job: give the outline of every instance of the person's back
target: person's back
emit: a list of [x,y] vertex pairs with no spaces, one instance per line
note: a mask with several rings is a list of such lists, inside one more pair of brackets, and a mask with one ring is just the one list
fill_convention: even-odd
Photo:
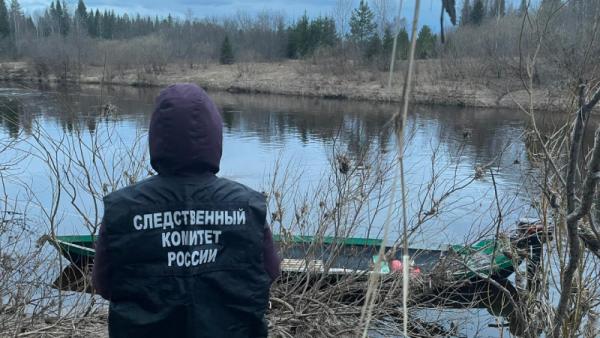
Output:
[[150,148],[151,162],[158,175],[108,195],[105,199],[105,213],[98,241],[94,275],[94,286],[103,297],[110,299],[109,332],[112,337],[267,337],[267,331],[264,316],[268,303],[270,282],[278,273],[278,262],[273,250],[270,231],[265,226],[265,196],[238,183],[216,177],[219,167],[222,140],[221,119],[213,103],[198,86],[186,84],[171,86],[160,93],[150,127]]

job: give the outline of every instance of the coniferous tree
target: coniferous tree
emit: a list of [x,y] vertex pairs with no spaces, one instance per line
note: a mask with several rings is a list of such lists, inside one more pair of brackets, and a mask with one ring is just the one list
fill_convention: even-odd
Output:
[[[406,59],[408,54],[409,44],[409,38],[408,33],[403,26],[398,33],[397,40],[396,51],[396,55],[395,55],[397,59]],[[389,63],[389,58],[393,51],[393,43],[394,37],[392,33],[391,29],[388,25],[384,31],[384,36],[382,40],[382,51],[387,60],[386,63]]]
[[10,33],[10,26],[8,14],[8,11],[5,3],[4,0],[0,0],[0,38],[2,38],[7,37]]
[[[58,31],[61,35],[66,36],[70,29],[70,18],[68,13],[68,9],[65,2],[63,0],[62,6],[60,1],[57,0],[54,7],[53,18],[56,23],[57,23],[58,27]],[[52,11],[52,6],[51,9]]]
[[398,57],[404,60],[408,58],[410,43],[409,36],[407,30],[403,27],[400,31],[398,35],[397,49],[398,51]]
[[477,25],[481,24],[484,18],[485,14],[485,9],[484,5],[483,0],[475,0],[471,13],[470,20],[473,24]]
[[172,28],[173,26],[173,19],[170,13],[169,13],[166,21],[167,25],[168,28]]
[[220,63],[222,64],[229,65],[234,63],[234,58],[232,46],[231,44],[228,36],[225,36],[225,38],[222,44],[220,52]]
[[58,18],[57,19],[57,14],[54,1],[51,1],[49,8],[47,11],[47,12],[51,19],[56,21]]
[[425,59],[430,58],[435,56],[436,40],[436,36],[433,34],[431,29],[425,24],[421,29],[418,35],[416,43],[416,53],[417,58],[421,59]]
[[370,39],[367,43],[365,49],[365,58],[368,60],[372,59],[377,56],[381,54],[382,50],[382,42],[377,34],[373,34]]
[[339,40],[339,38],[337,34],[337,28],[335,23],[335,19],[332,17],[327,17],[325,23],[323,33],[323,37],[321,40],[323,44],[333,47]]
[[113,38],[114,18],[114,11],[112,12],[105,10],[101,17],[100,23],[100,27],[101,37],[105,39],[111,39]]
[[297,22],[288,28],[288,39],[286,55],[290,58],[296,58],[309,56],[320,47],[325,46],[334,46],[337,40],[337,36],[334,18],[324,17],[319,17],[310,21],[306,13]]
[[358,8],[354,9],[349,23],[351,35],[350,36],[352,40],[360,45],[364,45],[370,41],[376,30],[376,23],[373,22],[374,15],[368,5],[366,1],[361,0]]
[[49,32],[45,35],[48,35],[52,33],[60,33],[61,29],[60,25],[61,23],[61,19],[60,17],[62,13],[62,5],[61,7],[59,3],[58,5],[60,10],[60,13],[57,9],[57,7],[54,1],[52,1],[48,12],[48,16],[50,21],[49,28]]
[[88,15],[88,32],[91,37],[95,38],[99,37],[100,31],[99,27],[100,17],[100,13],[98,9],[95,10],[97,11],[90,10],[89,14]]
[[470,23],[471,9],[470,0],[463,0],[463,5],[461,11],[460,25],[462,26],[466,25]]
[[15,57],[18,52],[18,45],[22,32],[23,27],[21,27],[25,21],[23,12],[19,3],[18,0],[11,0],[9,12],[10,38],[11,49],[13,49]]
[[10,8],[9,13],[10,21],[14,31],[18,30],[19,29],[14,27],[21,23],[18,21],[21,21],[23,17],[23,12],[21,6],[18,1],[19,0],[11,0]]
[[24,16],[22,11],[21,6],[18,1],[19,0],[11,0],[9,11],[9,19],[10,29],[14,39],[16,33],[17,35],[21,27],[19,27]]
[[306,11],[301,18],[296,24],[290,31],[290,38],[288,46],[288,57],[294,58],[303,57],[307,55],[309,50],[310,28],[309,20]]
[[75,19],[78,24],[83,25],[87,23],[87,19],[88,15],[86,6],[83,0],[79,0],[77,8],[75,14]]
[[333,46],[337,40],[337,35],[335,26],[335,22],[333,18],[323,17],[319,17],[316,19],[312,20],[309,27],[308,40],[307,52],[309,54],[313,52],[318,48],[322,46]]
[[62,33],[66,31],[64,28],[63,24],[63,15],[62,6],[59,0],[57,0],[55,6],[55,12],[54,16],[58,26],[58,30],[60,34],[65,35],[67,35]]
[[393,45],[394,37],[392,33],[392,31],[389,25],[386,25],[383,36],[382,41],[382,50],[383,54],[387,57],[389,57],[393,51]]

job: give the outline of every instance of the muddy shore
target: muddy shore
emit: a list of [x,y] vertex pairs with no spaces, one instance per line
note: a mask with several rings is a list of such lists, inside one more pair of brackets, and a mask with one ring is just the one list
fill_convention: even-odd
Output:
[[[192,82],[211,90],[221,90],[236,93],[263,93],[285,95],[386,102],[401,102],[402,79],[401,68],[394,78],[394,82],[391,90],[387,88],[388,73],[356,69],[352,69],[338,76],[326,68],[332,65],[315,65],[305,61],[287,61],[277,63],[243,63],[231,65],[206,64],[196,65],[192,68],[187,65],[168,65],[157,74],[138,69],[112,70],[107,67],[93,66],[85,67],[80,77],[68,79],[68,82],[77,82],[81,84],[103,84],[133,86],[164,86],[178,82]],[[418,104],[450,105],[455,106],[518,109],[532,105],[534,109],[542,111],[563,111],[568,109],[570,103],[555,92],[548,89],[536,89],[531,97],[514,79],[498,79],[478,80],[452,79],[445,76],[437,60],[429,60],[417,62],[415,85],[412,91],[411,100]],[[34,66],[26,62],[0,63],[0,81],[17,81],[23,83],[54,83],[64,81],[53,75],[41,75]]]

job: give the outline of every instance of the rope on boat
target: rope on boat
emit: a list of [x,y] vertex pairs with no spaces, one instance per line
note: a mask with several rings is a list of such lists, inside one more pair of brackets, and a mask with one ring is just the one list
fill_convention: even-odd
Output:
[[[420,0],[415,0],[415,5],[411,30],[411,43],[408,60],[408,67],[405,77],[402,99],[403,104],[402,109],[395,113],[390,121],[394,123],[398,141],[401,188],[402,196],[403,232],[403,331],[404,337],[409,337],[408,332],[408,306],[409,284],[409,270],[410,258],[408,248],[407,198],[405,182],[403,161],[404,157],[404,130],[407,120],[409,99],[411,87],[414,64],[414,57],[416,46],[416,40]],[[364,319],[364,329],[362,337],[367,338],[370,322],[375,302],[376,287],[379,275],[379,273],[372,273],[369,278],[368,288],[365,299],[365,304],[361,312],[361,323]],[[377,260],[374,268],[376,272],[380,271],[386,245],[396,188],[398,172],[394,177],[391,199],[384,228],[384,233]],[[397,45],[398,32],[396,32],[394,39],[388,82],[388,88],[391,94],[392,79],[396,53]],[[399,0],[399,21],[402,8],[402,0]],[[397,123],[401,113],[403,118]]]

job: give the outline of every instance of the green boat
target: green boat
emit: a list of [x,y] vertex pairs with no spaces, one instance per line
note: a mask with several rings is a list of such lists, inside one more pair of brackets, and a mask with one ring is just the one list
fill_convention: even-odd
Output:
[[[434,275],[449,282],[464,281],[491,278],[498,280],[507,279],[524,260],[528,251],[527,248],[533,246],[541,247],[543,239],[539,234],[542,230],[525,222],[527,226],[514,237],[484,239],[469,245],[451,245],[441,249],[429,249],[409,248],[411,276],[417,278]],[[279,248],[282,259],[282,271],[284,276],[310,272],[316,275],[338,276],[351,274],[364,276],[375,272],[385,275],[392,275],[397,272],[399,263],[402,259],[403,250],[389,246],[385,246],[386,253],[379,270],[374,272],[382,240],[378,239],[321,237],[290,235],[274,235],[274,241]],[[55,282],[55,286],[72,290],[73,279],[81,278],[90,272],[95,257],[94,242],[97,237],[90,235],[45,237],[45,239],[56,248],[71,264]]]
[[[483,239],[467,245],[452,245],[439,249],[409,248],[411,297],[409,306],[420,308],[483,308],[493,315],[505,318],[512,332],[522,332],[523,324],[516,315],[514,305],[520,302],[518,293],[509,278],[523,262],[527,260],[527,284],[535,283],[535,275],[540,263],[543,244],[552,239],[552,234],[534,221],[521,221],[515,233],[509,237]],[[385,255],[380,264],[379,253],[382,241],[378,239],[322,237],[291,235],[275,235],[274,239],[282,259],[280,279],[282,283],[301,276],[302,281],[319,288],[335,285],[344,278],[365,282],[370,274],[379,272],[383,283],[403,278],[397,265],[402,259],[403,249],[385,245]],[[95,257],[94,243],[97,237],[90,235],[84,236],[44,236],[43,240],[54,246],[70,263],[54,281],[53,286],[61,290],[94,293],[89,277]],[[358,283],[358,288],[348,288],[338,301],[359,305],[365,298],[365,291]]]

